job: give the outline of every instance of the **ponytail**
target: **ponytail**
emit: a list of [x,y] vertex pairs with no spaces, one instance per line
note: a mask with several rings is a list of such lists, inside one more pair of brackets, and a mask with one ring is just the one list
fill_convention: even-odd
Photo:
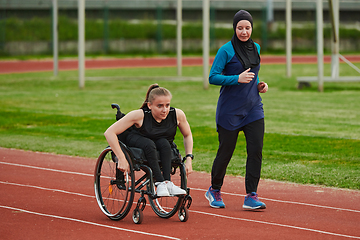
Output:
[[140,108],[141,109],[145,107],[146,107],[148,102],[152,102],[152,101],[155,97],[156,96],[168,96],[172,97],[172,96],[169,90],[165,89],[166,88],[161,87],[157,84],[154,84],[150,85],[146,94],[146,96],[145,100]]

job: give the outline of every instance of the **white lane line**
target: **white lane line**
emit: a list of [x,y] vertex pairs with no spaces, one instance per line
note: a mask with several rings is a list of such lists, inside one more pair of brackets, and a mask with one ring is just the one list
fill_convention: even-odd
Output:
[[[189,212],[217,217],[225,218],[227,219],[238,220],[247,222],[251,222],[276,226],[289,228],[307,231],[326,234],[329,235],[337,236],[356,239],[360,239],[360,237],[348,235],[340,234],[329,232],[313,229],[300,227],[289,225],[270,222],[242,218],[234,217],[223,215],[205,212],[194,210],[190,210],[189,208]],[[57,189],[53,189],[36,186],[14,183],[0,181],[0,183],[5,184],[18,186],[35,188],[43,190],[59,192],[63,193],[76,195],[86,197],[95,198],[94,196],[83,194],[76,193]],[[230,195],[234,195],[236,194],[232,194]]]
[[20,211],[26,213],[42,216],[71,221],[87,224],[96,226],[100,227],[109,228],[117,230],[129,232],[139,234],[151,236],[159,237],[163,238],[179,240],[179,238],[177,238],[169,236],[157,234],[145,232],[134,230],[123,228],[116,227],[102,224],[100,224],[79,219],[65,217],[54,215],[41,213],[27,210],[23,209],[6,206],[0,205],[1,208],[3,208],[15,211]]
[[241,218],[233,217],[229,216],[221,215],[210,213],[192,210],[191,212],[218,217],[229,219],[238,220],[247,222],[251,222],[270,225],[276,226],[289,228],[307,231],[319,233],[336,236],[350,238],[356,239],[360,239],[360,237],[356,236],[355,236],[340,234],[329,232],[314,229],[299,227],[290,225],[274,223],[272,222],[268,222],[256,220]]
[[[290,204],[303,205],[313,207],[330,209],[334,210],[347,211],[351,212],[360,213],[360,210],[349,209],[334,207],[322,205],[311,204],[307,203],[290,201],[274,199],[266,198],[262,197],[260,198],[269,201],[284,203]],[[246,196],[244,194],[228,193],[222,191],[221,194],[235,196],[242,197]],[[191,190],[196,190],[206,192],[207,190],[202,189],[198,188],[191,188]]]
[[75,195],[83,197],[86,197],[95,198],[95,196],[89,195],[73,192],[66,191],[64,190],[48,188],[37,186],[25,184],[21,184],[9,182],[0,181],[0,183],[10,185],[19,186],[23,187],[34,188],[42,190],[50,191],[54,192],[58,192],[68,194]]
[[14,166],[30,168],[40,170],[52,171],[55,172],[64,173],[77,175],[88,176],[93,177],[95,175],[91,174],[81,173],[77,172],[67,171],[55,169],[39,167],[35,166],[19,164],[6,162],[0,162],[0,164],[10,165]]
[[[261,197],[261,199],[262,199],[275,202],[291,204],[302,205],[312,207],[322,208],[335,210],[353,212],[360,213],[360,210],[349,209],[343,208],[334,207],[322,205],[311,204],[307,203],[290,201],[273,199]],[[0,162],[0,164],[12,165],[13,166],[24,167],[36,169],[40,170],[51,171],[55,172],[71,174],[93,177],[93,175],[91,174],[82,173],[69,171],[59,170],[55,169],[38,167],[34,166],[19,164],[4,162]],[[222,192],[222,194],[237,196],[244,196],[246,195],[239,194]],[[208,190],[197,188],[191,188],[191,190],[194,190],[206,192]]]

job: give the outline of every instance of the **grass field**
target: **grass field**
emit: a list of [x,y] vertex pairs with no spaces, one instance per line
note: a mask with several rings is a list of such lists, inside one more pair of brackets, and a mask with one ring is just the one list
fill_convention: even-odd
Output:
[[[110,108],[110,103],[119,103],[123,112],[127,112],[139,108],[149,85],[156,82],[170,90],[173,95],[172,106],[183,109],[186,114],[192,129],[194,140],[194,170],[210,172],[217,148],[217,135],[215,127],[215,111],[219,90],[219,86],[210,86],[208,90],[203,90],[202,81],[170,81],[160,80],[156,76],[175,76],[176,68],[154,68],[95,70],[86,70],[86,76],[95,78],[88,79],[84,90],[78,88],[77,71],[61,71],[58,77],[53,77],[51,72],[0,75],[0,147],[13,148],[95,158],[108,145],[102,133],[115,121],[115,110]],[[296,76],[317,76],[317,65],[297,64],[292,67],[293,78],[285,78],[285,65],[262,65],[259,78],[269,84],[269,91],[262,95],[264,105],[266,130],[264,144],[262,178],[309,184],[315,184],[360,190],[360,83],[325,83],[324,93],[318,93],[316,84],[309,88],[296,90]],[[244,135],[240,134],[236,151],[226,173],[244,176],[246,156]],[[202,67],[183,67],[183,76],[202,77]],[[345,64],[341,64],[341,76],[358,74]],[[129,80],[121,80],[114,78],[95,80],[99,77],[118,77],[129,76]],[[181,134],[177,134],[176,142],[183,153]],[[325,74],[330,76],[330,64],[325,64]],[[136,80],[146,75],[150,80]]]

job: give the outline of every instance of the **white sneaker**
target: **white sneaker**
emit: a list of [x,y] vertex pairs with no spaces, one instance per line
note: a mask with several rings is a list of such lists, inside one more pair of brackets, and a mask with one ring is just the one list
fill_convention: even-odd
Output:
[[167,187],[167,189],[171,196],[172,195],[186,195],[186,191],[185,190],[180,188],[180,187],[175,186],[171,181],[167,181],[166,185]]
[[166,181],[162,181],[164,182],[158,182],[154,184],[157,186],[156,195],[160,197],[166,197],[170,196],[167,186],[167,185]]

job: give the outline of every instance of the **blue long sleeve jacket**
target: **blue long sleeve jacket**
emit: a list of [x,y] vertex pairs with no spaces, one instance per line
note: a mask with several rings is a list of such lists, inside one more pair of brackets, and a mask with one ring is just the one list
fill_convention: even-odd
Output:
[[[254,80],[249,83],[238,83],[239,75],[246,70],[236,56],[232,43],[229,41],[221,47],[218,51],[211,68],[208,83],[221,86],[216,113],[216,124],[228,130],[236,130],[254,121],[264,118],[263,104],[256,85],[259,83],[258,73],[260,68],[260,64],[256,67],[251,69],[250,71],[255,73]],[[260,55],[260,48],[259,44],[255,43],[257,49]]]

